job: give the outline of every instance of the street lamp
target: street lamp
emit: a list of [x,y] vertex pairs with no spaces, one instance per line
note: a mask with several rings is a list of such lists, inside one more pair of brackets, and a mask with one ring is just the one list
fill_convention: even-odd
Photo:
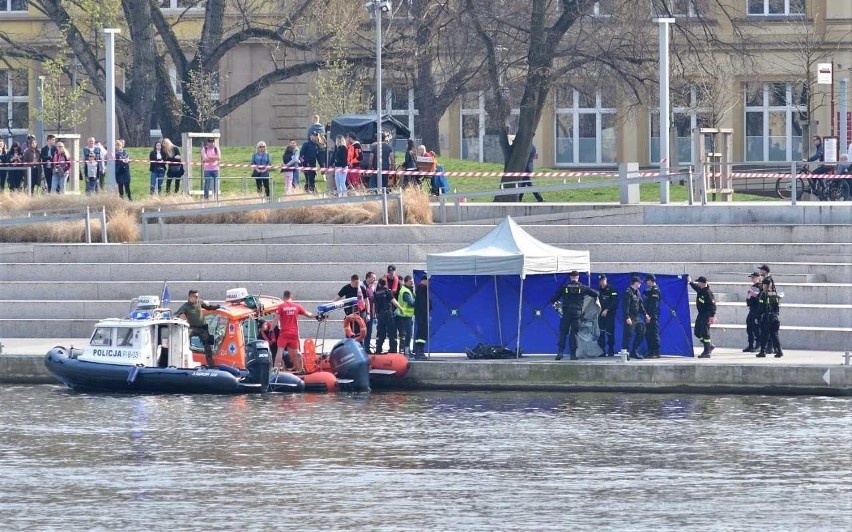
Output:
[[38,79],[39,84],[36,102],[37,106],[37,118],[35,126],[36,130],[35,134],[39,145],[45,144],[44,135],[44,123],[43,119],[44,105],[43,95],[46,76],[39,74]]
[[670,183],[668,179],[670,163],[670,142],[669,138],[670,126],[670,95],[669,91],[670,75],[669,59],[670,37],[670,24],[676,23],[674,18],[659,18],[655,20],[659,25],[659,87],[660,159],[660,171],[663,178],[660,183],[660,203],[665,204],[669,203]]
[[382,65],[381,61],[382,19],[382,14],[390,12],[392,5],[391,0],[373,0],[365,4],[366,10],[374,15],[376,22],[376,122],[377,128],[376,151],[374,155],[376,159],[376,188],[380,188],[382,184]]
[[120,33],[120,29],[111,28],[107,28],[103,30],[107,37],[106,42],[105,75],[106,73],[105,85],[106,107],[105,111],[106,117],[106,130],[107,144],[105,148],[108,153],[112,153],[113,157],[107,157],[107,189],[114,192],[116,186],[115,169],[115,144],[116,138],[115,95],[115,34]]

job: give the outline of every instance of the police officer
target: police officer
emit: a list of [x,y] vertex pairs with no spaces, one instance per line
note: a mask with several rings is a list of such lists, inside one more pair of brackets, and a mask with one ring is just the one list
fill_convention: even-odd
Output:
[[641,279],[637,276],[633,276],[629,285],[625,291],[621,301],[624,324],[622,343],[622,350],[629,350],[629,358],[634,358],[641,359],[645,358],[636,351],[644,339],[645,333],[645,325],[649,318],[644,306],[640,293],[638,289],[641,283]]
[[762,291],[759,297],[758,307],[759,319],[761,326],[761,348],[756,357],[762,358],[766,356],[765,346],[771,343],[775,348],[775,358],[779,358],[783,356],[783,352],[781,346],[778,333],[780,328],[780,297],[775,288],[771,279],[764,279],[762,282]]
[[598,276],[599,284],[599,303],[601,308],[601,312],[599,316],[599,323],[600,335],[598,340],[598,344],[603,352],[601,357],[610,356],[614,356],[615,344],[615,319],[617,310],[618,296],[617,290],[608,284],[607,276],[604,273]]
[[428,325],[429,321],[428,312],[428,274],[424,272],[415,290],[414,318],[415,322],[414,360],[427,360],[425,353],[425,348],[428,337]]
[[385,339],[389,339],[389,352],[397,352],[397,335],[394,317],[394,309],[399,307],[393,293],[388,287],[387,278],[383,277],[379,278],[377,288],[374,294],[374,299],[377,321],[376,354],[382,354]]
[[[770,268],[767,264],[763,264],[758,267],[758,270],[761,274],[763,280],[768,280],[773,290],[775,290],[775,284],[771,272]],[[774,345],[771,336],[764,347],[767,354],[772,354],[774,351]]]
[[696,317],[694,328],[694,335],[703,343],[703,351],[697,358],[710,358],[710,354],[715,348],[711,341],[710,332],[710,325],[717,322],[715,317],[716,311],[716,305],[715,298],[709,286],[708,281],[705,276],[700,276],[694,283],[689,276],[688,281],[691,288],[696,291],[696,305],[698,313]]
[[574,270],[569,273],[569,281],[558,289],[551,299],[551,304],[561,300],[562,310],[558,342],[558,350],[555,360],[562,360],[565,347],[565,337],[568,336],[569,358],[576,361],[577,334],[580,324],[580,319],[582,312],[583,300],[585,296],[598,298],[598,292],[579,283],[579,272]]
[[750,276],[753,285],[748,289],[746,302],[748,310],[748,314],[746,320],[746,326],[748,346],[741,351],[745,352],[755,352],[761,344],[761,334],[759,322],[759,315],[758,302],[762,290],[761,277],[761,272],[755,271]]
[[649,317],[646,326],[646,336],[648,351],[645,358],[660,358],[660,328],[659,321],[660,317],[661,293],[654,274],[647,274],[645,278],[646,289],[643,294],[643,302],[646,312]]

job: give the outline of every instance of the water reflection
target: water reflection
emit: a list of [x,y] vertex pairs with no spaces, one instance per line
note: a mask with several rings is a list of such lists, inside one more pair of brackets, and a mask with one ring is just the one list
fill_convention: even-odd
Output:
[[11,529],[166,529],[270,530],[284,527],[371,530],[563,530],[571,528],[640,530],[721,529],[849,529],[851,521],[848,438],[852,428],[849,399],[710,396],[453,392],[340,395],[201,397],[83,395],[48,386],[0,387],[0,509]]

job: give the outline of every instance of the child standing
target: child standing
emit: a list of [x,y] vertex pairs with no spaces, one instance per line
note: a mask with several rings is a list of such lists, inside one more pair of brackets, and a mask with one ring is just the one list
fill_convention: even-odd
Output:
[[86,194],[90,195],[99,191],[100,187],[100,165],[94,152],[90,151],[85,162],[84,168],[84,172],[86,180]]

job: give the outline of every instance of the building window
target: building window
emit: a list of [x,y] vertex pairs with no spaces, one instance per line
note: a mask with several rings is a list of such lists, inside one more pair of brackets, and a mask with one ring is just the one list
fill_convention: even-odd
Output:
[[802,159],[802,131],[801,122],[807,119],[807,94],[802,83],[748,83],[744,85],[745,117],[745,161],[793,161]]
[[482,92],[470,92],[463,94],[461,100],[461,120],[460,124],[461,154],[461,159],[482,162],[484,151],[483,147],[485,126],[484,96]]
[[[461,149],[462,159],[490,163],[503,163],[505,159],[500,143],[500,137],[502,130],[496,127],[489,127],[485,107],[485,92],[480,92],[467,93],[462,97],[461,130]],[[510,143],[517,132],[520,108],[512,107],[507,122],[508,134]],[[518,102],[520,98],[517,88],[503,87],[510,102]]]
[[652,0],[652,16],[696,17],[702,13],[702,0]]
[[[389,114],[407,126],[416,144],[419,144],[419,138],[415,138],[415,131],[419,131],[419,119],[417,118],[419,114],[414,104],[414,93],[413,89],[398,88],[388,89],[385,94],[385,113]],[[395,146],[400,152],[405,150],[406,139],[397,139],[397,143],[402,146]]]
[[[693,153],[692,132],[695,128],[702,128],[713,127],[712,114],[709,108],[701,106],[699,88],[694,86],[672,91],[672,125],[675,129],[677,157],[678,164],[695,164],[697,154]],[[659,109],[652,109],[649,113],[650,145],[650,161],[652,165],[660,165],[660,120]],[[712,151],[708,143],[708,151]],[[675,154],[671,154],[673,161]]]
[[28,0],[0,0],[0,12],[27,12],[28,8]]
[[581,90],[570,88],[559,88],[556,92],[556,114],[555,125],[556,165],[583,165],[614,164],[616,160],[616,121],[615,94],[613,89]]
[[761,16],[776,16],[803,15],[805,12],[804,0],[747,0],[747,11],[748,15]]
[[27,70],[17,69],[15,70],[0,70],[0,127],[6,135],[11,128],[12,136],[27,134],[29,127],[29,110],[28,77]]
[[196,9],[203,10],[206,6],[206,0],[161,0],[160,5],[162,9]]

